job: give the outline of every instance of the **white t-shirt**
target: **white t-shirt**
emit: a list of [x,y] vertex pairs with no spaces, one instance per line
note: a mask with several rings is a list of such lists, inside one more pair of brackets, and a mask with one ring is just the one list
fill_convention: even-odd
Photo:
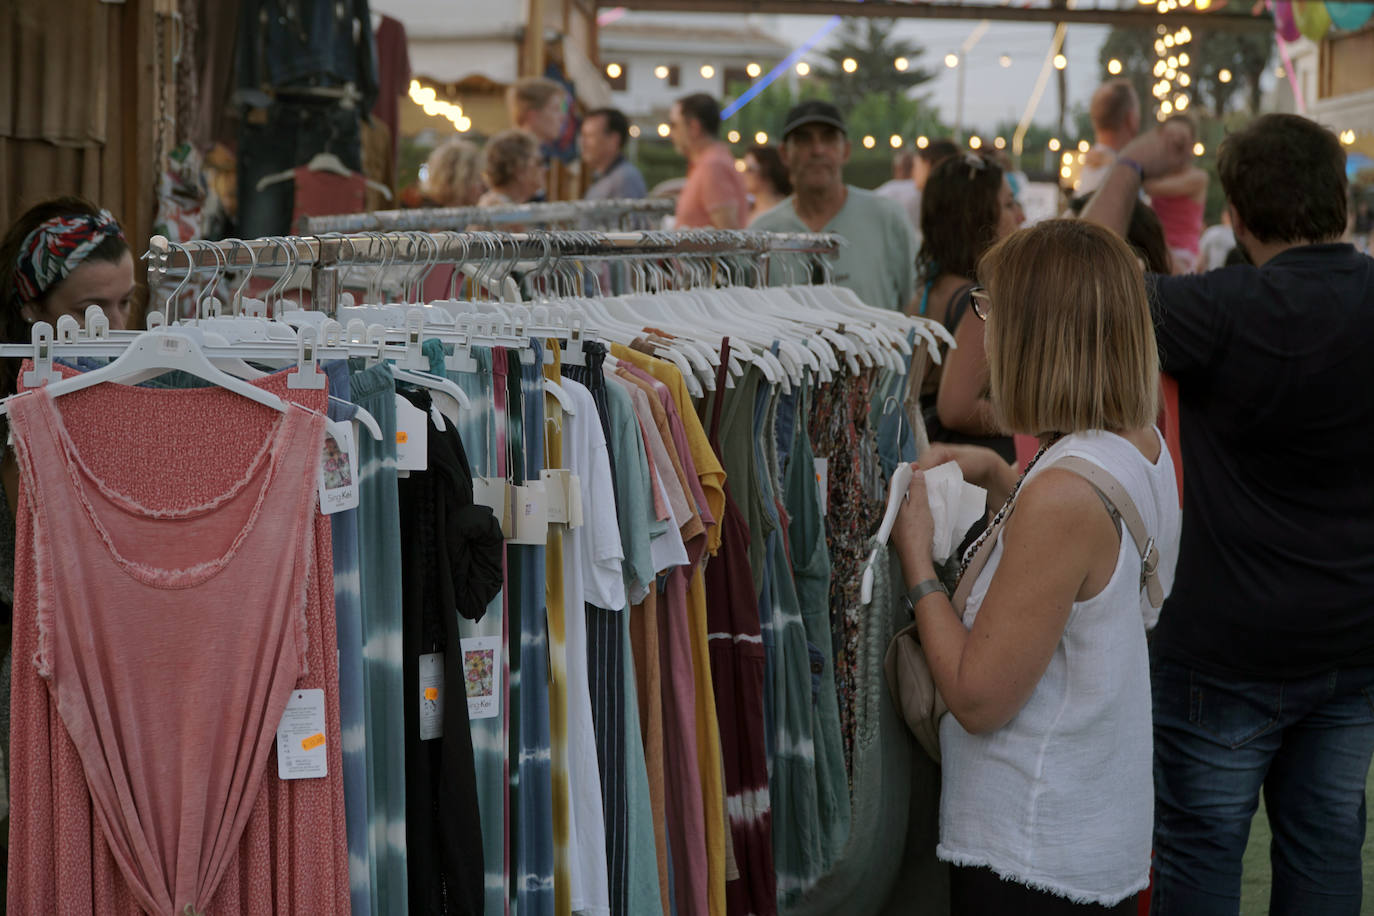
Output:
[[557,382],[574,404],[575,413],[563,416],[562,464],[578,475],[583,504],[584,525],[563,530],[564,607],[568,717],[568,768],[570,780],[570,893],[573,911],[599,916],[610,916],[609,888],[603,803],[589,684],[585,602],[620,611],[626,605],[621,563],[623,558],[608,455],[595,400],[585,386],[564,377]]
[[1236,240],[1232,228],[1223,224],[1217,224],[1206,229],[1201,236],[1199,244],[1199,258],[1198,271],[1203,272],[1224,266],[1226,258],[1232,249],[1236,247]]
[[[1004,727],[985,735],[969,735],[952,714],[941,720],[942,782],[939,858],[959,865],[990,868],[1001,877],[1081,902],[1112,905],[1148,886],[1153,822],[1152,715],[1146,631],[1159,617],[1141,588],[1141,559],[1131,535],[1123,530],[1117,566],[1105,589],[1088,601],[1075,602],[1050,664],[1025,705]],[[1173,465],[1161,435],[1159,459],[1152,465],[1128,440],[1108,432],[1069,435],[1050,448],[1028,475],[1029,480],[1063,456],[1080,456],[1108,470],[1128,492],[1159,552],[1158,578],[1166,596],[1173,585],[1181,518]],[[964,625],[973,626],[1004,550],[1000,536],[968,597]]]

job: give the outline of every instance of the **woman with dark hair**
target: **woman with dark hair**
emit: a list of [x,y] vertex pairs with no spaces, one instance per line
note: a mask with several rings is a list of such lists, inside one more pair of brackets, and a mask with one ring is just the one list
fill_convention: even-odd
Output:
[[928,377],[925,391],[927,428],[932,441],[969,442],[988,445],[1010,460],[1015,456],[1012,440],[998,429],[987,394],[988,370],[983,348],[983,329],[980,322],[965,323],[978,260],[994,243],[1012,234],[1026,219],[1001,167],[980,154],[966,153],[939,162],[928,179],[921,203],[922,245],[916,262],[923,287],[915,312],[941,322],[955,336],[957,347],[947,353],[942,369]]
[[777,149],[773,146],[757,145],[750,148],[744,156],[744,184],[752,203],[749,221],[770,210],[779,204],[792,193],[791,181]]

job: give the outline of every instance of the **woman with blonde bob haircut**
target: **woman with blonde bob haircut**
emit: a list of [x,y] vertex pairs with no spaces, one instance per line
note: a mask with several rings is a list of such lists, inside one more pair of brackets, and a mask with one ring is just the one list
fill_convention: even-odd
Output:
[[1053,220],[1016,232],[993,247],[979,263],[973,313],[984,323],[992,406],[1007,429],[1038,436],[1043,446],[1022,476],[987,447],[936,444],[921,458],[922,469],[956,460],[965,478],[988,489],[989,507],[1002,505],[987,530],[964,555],[964,569],[980,550],[989,554],[973,580],[960,618],[937,579],[931,556],[932,524],[924,475],[916,469],[893,533],[921,640],[937,687],[952,712],[939,723],[943,773],[938,856],[951,864],[951,901],[954,914],[1134,913],[1136,894],[1148,885],[1153,811],[1151,703],[1146,634],[1159,615],[1144,592],[1142,556],[1105,497],[1084,477],[1056,463],[1067,457],[1084,459],[1115,479],[1133,503],[1159,555],[1154,572],[1167,595],[1177,559],[1180,516],[1173,468],[1163,438],[1152,425],[1158,408],[1158,357],[1141,268],[1126,243],[1108,231],[1080,220]]

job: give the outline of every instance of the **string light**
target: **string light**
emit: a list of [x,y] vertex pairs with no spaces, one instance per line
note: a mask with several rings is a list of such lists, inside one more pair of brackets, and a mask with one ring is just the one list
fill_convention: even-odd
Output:
[[1005,137],[999,136],[994,139],[994,147],[999,150],[1005,149],[1006,145]]
[[759,131],[754,136],[755,143],[760,146],[768,144],[768,134],[763,131]]
[[755,62],[751,62],[745,67],[747,75],[751,78],[757,78],[762,72],[761,66]]
[[845,58],[842,63],[842,69],[847,73],[854,73],[858,67],[857,61],[852,58]]
[[925,149],[929,145],[929,141],[927,137],[923,135],[917,137],[916,142],[917,149]]
[[746,169],[746,165],[743,159],[736,159],[734,165],[737,172],[743,173]]
[[1185,67],[1190,66],[1190,56],[1185,52],[1181,52],[1178,56],[1179,65]]
[[969,145],[971,149],[976,150],[980,149],[982,145],[981,137],[974,135],[969,138]]
[[1173,113],[1173,107],[1170,101],[1166,99],[1160,103],[1160,111],[1165,117]]
[[805,61],[798,61],[794,68],[798,76],[806,77],[810,72],[810,65]]
[[999,57],[999,64],[1003,69],[1010,68],[1012,64],[1012,58],[1008,55],[1004,54]]
[[1053,60],[1054,67],[1058,70],[1064,70],[1067,65],[1067,60],[1066,56],[1062,54],[1056,54]]
[[905,57],[897,57],[894,61],[894,68],[900,72],[905,72],[909,66],[909,60]]
[[1085,153],[1089,151],[1090,145],[1087,140],[1080,140],[1078,147],[1079,151]]
[[701,66],[700,71],[701,76],[705,79],[712,79],[715,74],[715,68],[711,65],[707,64]]
[[1193,155],[1200,157],[1205,153],[1205,147],[1203,143],[1197,141],[1193,148]]
[[1114,58],[1108,61],[1107,68],[1110,75],[1119,75],[1122,71],[1122,64],[1120,60]]
[[1072,170],[1070,166],[1066,165],[1060,169],[1061,178],[1062,177],[1066,179],[1070,178],[1072,174]]
[[1051,151],[1058,151],[1061,146],[1060,142],[1058,138],[1051,138],[1048,142],[1048,146]]
[[894,149],[899,149],[902,145],[902,138],[898,134],[894,134],[889,137],[889,145]]
[[1167,65],[1165,61],[1161,60],[1157,60],[1152,72],[1157,77],[1162,77],[1167,69]]
[[1218,74],[1218,80],[1222,83],[1229,83],[1232,79],[1232,72],[1228,69],[1221,69]]
[[1212,0],[1196,0],[1196,9],[1200,12],[1208,10],[1211,6]]
[[959,58],[957,54],[951,52],[946,55],[944,59],[944,62],[947,68],[953,69],[957,67],[959,63]]
[[1191,32],[1187,26],[1184,26],[1178,33],[1181,43],[1187,43],[1191,41],[1192,36]]
[[620,77],[623,71],[622,66],[618,63],[613,62],[606,65],[606,73],[609,78],[616,79]]
[[1166,34],[1162,40],[1162,42],[1166,48],[1172,48],[1175,44],[1175,37],[1171,34]]
[[1355,140],[1355,132],[1351,129],[1346,129],[1340,133],[1339,137],[1340,141],[1343,145],[1352,145]]
[[1178,80],[1180,86],[1187,87],[1190,85],[1191,79],[1189,75],[1185,73],[1179,75]]
[[638,138],[641,133],[641,128],[637,125],[631,125],[628,130],[629,134],[632,138]]
[[1070,165],[1073,161],[1073,153],[1065,151],[1062,155],[1062,163],[1066,166]]
[[432,117],[440,116],[446,118],[458,132],[465,132],[471,128],[471,120],[465,117],[461,105],[439,99],[436,90],[432,87],[423,86],[418,80],[411,80],[408,89],[408,94],[412,101],[421,107],[425,114]]
[[1175,109],[1180,112],[1186,110],[1189,104],[1189,98],[1185,95],[1179,95],[1175,97],[1174,104]]
[[657,65],[654,70],[654,75],[661,80],[667,79],[669,75],[669,68],[664,65]]
[[670,131],[670,126],[666,123],[660,122],[657,127],[657,132],[660,137],[668,138]]
[[1157,39],[1154,44],[1155,51],[1158,55],[1162,56],[1166,54],[1168,49],[1163,39]]
[[733,144],[740,142],[741,136],[738,130],[730,130],[727,134],[727,140]]
[[876,139],[871,135],[865,135],[862,140],[862,145],[867,149],[873,149],[876,144]]
[[1178,75],[1176,70],[1172,68],[1165,70],[1165,78],[1169,80],[1174,80]]
[[1172,55],[1168,57],[1166,62],[1168,67],[1172,69],[1179,67],[1179,58]]
[[1275,76],[1277,79],[1281,79],[1285,78],[1286,74],[1284,67],[1280,65],[1275,70]]

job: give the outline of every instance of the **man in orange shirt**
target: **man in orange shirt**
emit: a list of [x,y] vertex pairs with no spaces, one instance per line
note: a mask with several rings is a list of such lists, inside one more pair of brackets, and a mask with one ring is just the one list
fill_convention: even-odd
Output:
[[674,102],[670,114],[671,139],[676,149],[688,159],[688,178],[676,204],[676,228],[711,227],[727,229],[744,228],[749,210],[745,185],[727,146],[717,138],[720,122],[719,106],[709,95],[697,93]]

